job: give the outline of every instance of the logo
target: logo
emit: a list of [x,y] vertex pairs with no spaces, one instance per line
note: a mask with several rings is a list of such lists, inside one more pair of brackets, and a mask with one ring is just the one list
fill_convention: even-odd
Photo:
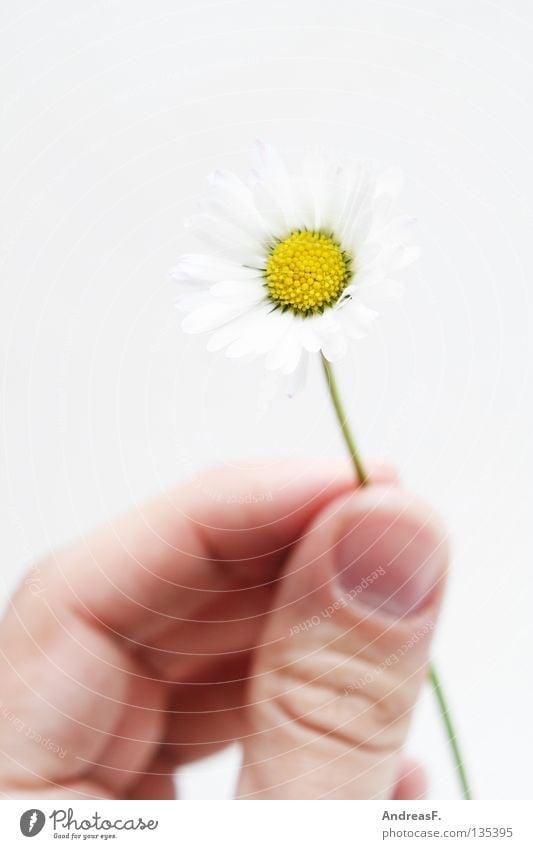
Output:
[[33,837],[40,833],[44,826],[46,819],[45,815],[40,809],[29,809],[23,813],[20,819],[20,829],[23,835],[27,837]]

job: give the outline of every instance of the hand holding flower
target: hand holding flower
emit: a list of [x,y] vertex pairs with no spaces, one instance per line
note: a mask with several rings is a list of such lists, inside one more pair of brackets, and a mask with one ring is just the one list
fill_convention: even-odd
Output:
[[[404,762],[402,752],[411,713],[426,673],[429,646],[440,603],[447,558],[445,536],[430,509],[397,486],[390,472],[377,468],[371,472],[373,486],[354,491],[351,470],[280,464],[265,473],[216,471],[180,487],[51,557],[39,567],[43,593],[33,594],[23,581],[0,627],[0,676],[3,684],[0,717],[0,792],[11,798],[173,798],[173,771],[237,739],[243,742],[244,761],[237,793],[242,798],[418,798],[425,792],[419,768]],[[22,731],[14,734],[12,716]]]

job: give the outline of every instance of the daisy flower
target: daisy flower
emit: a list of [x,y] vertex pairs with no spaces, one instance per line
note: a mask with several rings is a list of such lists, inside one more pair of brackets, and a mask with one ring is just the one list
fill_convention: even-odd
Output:
[[186,312],[182,327],[188,333],[209,333],[208,350],[224,350],[229,358],[264,356],[266,368],[292,376],[294,389],[304,376],[309,353],[321,352],[326,361],[333,362],[345,355],[349,342],[365,336],[377,314],[376,303],[401,292],[396,273],[417,258],[417,248],[410,243],[413,219],[393,214],[395,201],[401,187],[401,177],[392,169],[378,175],[372,167],[361,163],[341,164],[315,153],[304,157],[298,173],[290,173],[279,154],[270,145],[256,144],[257,165],[246,181],[227,171],[217,171],[208,178],[208,190],[200,212],[187,222],[211,252],[182,255],[171,275],[178,283],[177,306]]

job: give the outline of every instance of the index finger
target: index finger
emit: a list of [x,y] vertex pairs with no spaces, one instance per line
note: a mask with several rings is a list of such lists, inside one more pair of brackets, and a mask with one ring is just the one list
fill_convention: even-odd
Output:
[[[48,558],[48,583],[54,590],[46,595],[50,605],[69,608],[95,619],[124,636],[137,636],[154,618],[188,617],[209,598],[224,599],[224,594],[238,592],[245,594],[273,583],[288,549],[300,537],[315,514],[334,498],[354,485],[349,466],[332,464],[278,463],[260,471],[245,468],[235,472],[229,469],[213,470],[162,495]],[[380,467],[373,472],[376,479],[390,479],[391,472]]]

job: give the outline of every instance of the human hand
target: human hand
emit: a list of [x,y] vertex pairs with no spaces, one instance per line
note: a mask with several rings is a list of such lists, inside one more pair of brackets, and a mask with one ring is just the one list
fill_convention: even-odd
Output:
[[264,472],[216,470],[182,486],[48,558],[17,591],[0,626],[0,792],[7,798],[174,798],[173,771],[238,739],[245,750],[237,798],[416,798],[424,793],[420,768],[407,766],[401,755],[412,710],[425,676],[430,640],[441,599],[447,560],[446,538],[430,508],[400,489],[389,471],[375,468],[371,487],[354,491],[350,473],[280,463]]

